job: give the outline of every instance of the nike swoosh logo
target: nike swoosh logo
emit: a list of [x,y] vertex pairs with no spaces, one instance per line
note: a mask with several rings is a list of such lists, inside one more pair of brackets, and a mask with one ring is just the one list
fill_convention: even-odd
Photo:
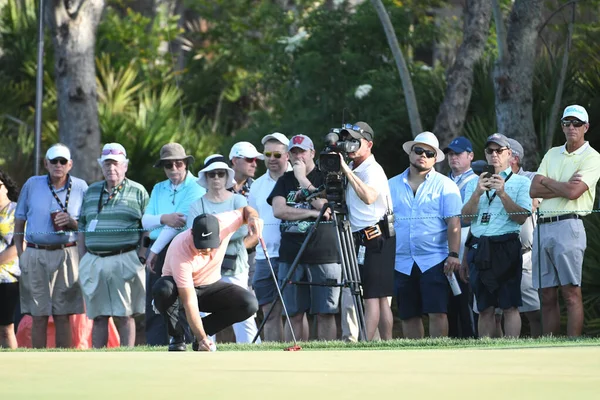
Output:
[[213,232],[208,232],[210,233],[205,233],[207,234],[203,233],[200,235],[203,237],[207,237],[213,234],[211,233]]

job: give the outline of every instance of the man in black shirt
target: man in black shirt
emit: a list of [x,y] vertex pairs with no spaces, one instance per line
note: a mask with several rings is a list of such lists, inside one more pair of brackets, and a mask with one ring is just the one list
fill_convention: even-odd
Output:
[[[274,216],[282,220],[282,234],[279,253],[279,279],[283,280],[288,274],[290,267],[307,235],[308,229],[318,216],[327,199],[317,198],[307,201],[306,196],[316,191],[325,182],[325,174],[318,169],[314,161],[315,151],[313,141],[305,135],[296,135],[290,139],[288,147],[289,156],[294,170],[285,173],[277,182],[267,201],[273,208]],[[304,337],[302,320],[305,313],[317,314],[317,337],[322,340],[333,340],[336,336],[336,325],[334,316],[338,311],[340,292],[340,287],[297,285],[287,285],[283,294],[285,304],[290,315],[292,326],[297,337]],[[327,222],[330,218],[330,209],[324,213],[324,223],[320,224],[304,252],[296,269],[291,277],[291,282],[306,281],[313,283],[324,283],[339,282],[341,278],[341,268],[336,239],[335,225]],[[286,340],[290,341],[289,332],[286,331]]]

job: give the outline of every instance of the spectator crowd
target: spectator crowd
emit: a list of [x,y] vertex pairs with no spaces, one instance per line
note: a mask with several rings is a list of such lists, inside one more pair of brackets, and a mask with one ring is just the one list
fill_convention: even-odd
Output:
[[[583,106],[566,106],[560,121],[566,144],[548,150],[537,171],[523,171],[524,149],[518,141],[495,132],[485,140],[485,162],[474,162],[473,144],[466,137],[458,137],[442,150],[434,133],[424,132],[402,145],[410,167],[390,180],[372,153],[376,132],[366,123],[345,124],[334,132],[352,151],[340,157],[344,211],[333,205],[329,195],[330,173],[321,168],[312,138],[302,134],[289,137],[276,131],[261,138],[262,152],[249,142],[237,142],[226,157],[216,153],[206,158],[197,177],[189,170],[195,159],[178,143],[165,143],[153,167],[163,169],[166,179],[156,184],[149,195],[142,185],[127,178],[129,163],[126,149],[118,143],[105,144],[98,159],[104,180],[88,183],[70,174],[73,164],[69,147],[58,143],[47,149],[44,164],[48,174],[30,177],[20,190],[7,172],[0,170],[0,347],[16,348],[15,309],[31,317],[31,346],[45,349],[50,316],[55,327],[56,347],[73,347],[71,315],[84,314],[92,321],[92,347],[107,347],[111,323],[115,326],[122,347],[136,344],[136,317],[144,315],[145,344],[168,345],[169,351],[184,351],[190,342],[194,350],[215,351],[216,333],[231,325],[237,343],[251,343],[257,335],[256,311],[269,316],[261,333],[263,341],[291,341],[292,331],[299,340],[391,340],[393,320],[391,301],[395,298],[404,338],[411,338],[432,337],[519,337],[523,316],[528,322],[531,337],[560,333],[559,295],[565,300],[567,315],[567,335],[573,337],[581,336],[584,322],[581,283],[586,239],[583,218],[593,210],[597,182],[600,176],[600,155],[585,139],[590,120]],[[364,331],[360,329],[359,309],[350,290],[332,213],[340,214],[352,233],[364,307]],[[446,161],[450,171],[446,176],[434,168]],[[257,166],[263,161],[267,172],[255,178]],[[277,289],[286,281],[281,304]],[[284,323],[284,306],[291,324]]]

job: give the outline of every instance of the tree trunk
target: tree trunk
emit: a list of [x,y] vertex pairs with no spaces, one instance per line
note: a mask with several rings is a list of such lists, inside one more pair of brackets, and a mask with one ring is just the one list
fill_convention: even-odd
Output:
[[72,174],[89,182],[97,180],[101,175],[97,159],[100,154],[100,135],[98,119],[95,59],[95,50],[96,32],[105,4],[105,0],[49,0],[46,11],[55,50],[55,68],[58,103],[59,136],[61,141],[70,148],[73,161]]
[[473,78],[473,68],[483,53],[488,34],[492,11],[490,0],[467,0],[465,8],[463,41],[458,50],[454,63],[447,73],[447,86],[444,100],[440,107],[435,123],[434,132],[438,138],[443,149],[454,138],[460,135],[462,131],[472,92]]
[[415,137],[423,131],[414,89],[412,84],[412,80],[400,47],[392,24],[388,14],[381,0],[370,0],[376,10],[386,35],[390,49],[394,57],[398,70],[401,82],[403,87],[408,114],[411,126],[412,135]]
[[[542,0],[515,0],[509,17],[506,38],[498,37],[499,46],[506,49],[505,55],[497,60],[494,71],[495,105],[497,123],[499,132],[517,140],[522,144],[526,155],[525,159],[526,167],[530,168],[534,167],[537,150],[537,138],[534,126],[532,104],[532,82],[535,63],[536,45],[538,37],[538,30],[542,21]],[[503,24],[504,22],[495,14],[497,24]],[[505,39],[505,47],[500,43]]]

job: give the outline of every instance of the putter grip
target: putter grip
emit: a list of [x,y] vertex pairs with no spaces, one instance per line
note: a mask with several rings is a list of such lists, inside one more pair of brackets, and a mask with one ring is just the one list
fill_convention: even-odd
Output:
[[267,250],[266,245],[263,238],[261,237],[260,236],[259,241],[260,242],[262,249],[266,252]]

